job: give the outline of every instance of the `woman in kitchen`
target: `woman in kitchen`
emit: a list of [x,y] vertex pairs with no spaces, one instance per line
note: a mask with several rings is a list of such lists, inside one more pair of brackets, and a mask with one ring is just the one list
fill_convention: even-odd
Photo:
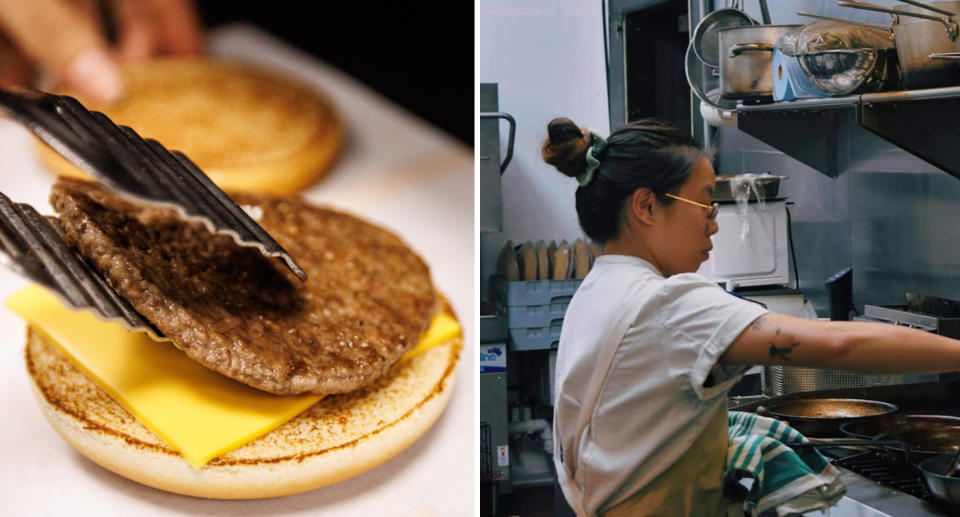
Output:
[[708,158],[688,134],[653,119],[632,123],[612,133],[606,140],[565,118],[551,120],[541,152],[545,161],[580,183],[575,195],[579,223],[587,236],[605,247],[571,301],[564,319],[556,364],[555,459],[560,483],[571,506],[581,515],[724,516],[726,505],[721,491],[728,443],[726,392],[751,365],[781,365],[840,368],[867,372],[918,373],[960,370],[960,341],[903,327],[872,323],[815,321],[768,312],[760,306],[733,296],[695,273],[712,248],[710,237],[717,232],[717,206],[711,202],[716,176]]

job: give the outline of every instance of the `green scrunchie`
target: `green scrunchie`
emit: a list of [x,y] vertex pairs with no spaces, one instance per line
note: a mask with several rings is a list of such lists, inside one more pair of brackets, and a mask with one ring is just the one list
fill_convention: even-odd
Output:
[[594,156],[602,152],[606,147],[606,141],[600,135],[593,131],[590,132],[592,143],[586,154],[586,159],[587,165],[584,171],[576,177],[580,186],[585,186],[591,182],[596,171],[600,164],[599,160]]

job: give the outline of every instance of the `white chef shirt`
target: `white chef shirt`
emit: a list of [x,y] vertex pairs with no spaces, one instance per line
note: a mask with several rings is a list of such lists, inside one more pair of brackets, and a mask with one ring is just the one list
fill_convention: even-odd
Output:
[[556,365],[555,438],[555,462],[562,482],[567,476],[562,465],[562,452],[573,447],[580,410],[602,341],[625,307],[635,308],[635,316],[618,346],[590,419],[573,456],[573,481],[582,490],[584,510],[590,515],[612,507],[643,488],[674,464],[700,435],[719,406],[727,404],[725,395],[747,367],[718,365],[716,361],[748,325],[766,311],[762,306],[736,298],[698,274],[679,274],[664,278],[650,263],[637,257],[618,255],[601,255],[570,301],[563,323]]

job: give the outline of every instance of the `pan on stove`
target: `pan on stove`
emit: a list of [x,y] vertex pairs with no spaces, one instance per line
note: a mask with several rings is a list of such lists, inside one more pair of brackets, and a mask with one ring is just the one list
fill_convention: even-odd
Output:
[[[846,434],[858,438],[888,439],[892,437],[901,439],[910,448],[911,458],[919,461],[917,467],[922,478],[932,496],[939,501],[960,510],[960,478],[947,476],[946,473],[959,449],[960,439],[960,418],[942,415],[889,415],[867,422],[854,422],[841,425],[840,429]],[[886,445],[889,449],[902,450],[902,446]]]
[[839,429],[841,423],[867,421],[896,412],[899,408],[896,404],[880,401],[843,398],[801,398],[773,402],[757,408],[757,413],[787,421],[796,430],[808,437],[834,437],[843,436]]
[[[953,454],[957,452],[960,441],[960,417],[940,415],[895,415],[891,414],[865,421],[844,423],[839,426],[840,431],[845,435],[857,438],[880,440],[894,440],[904,442],[910,449],[911,455],[920,461],[941,454]],[[890,446],[891,449],[898,450],[897,446]]]
[[960,508],[960,477],[953,477],[945,475],[954,458],[954,454],[940,454],[927,459],[921,462],[918,467],[923,479],[932,495],[938,500],[956,508]]

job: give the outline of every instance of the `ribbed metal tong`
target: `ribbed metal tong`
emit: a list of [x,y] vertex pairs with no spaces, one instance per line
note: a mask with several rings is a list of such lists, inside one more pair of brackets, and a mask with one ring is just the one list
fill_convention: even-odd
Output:
[[[163,206],[177,211],[184,219],[201,222],[212,232],[230,235],[239,245],[255,247],[267,256],[280,258],[299,279],[306,280],[306,274],[286,251],[242,209],[237,205],[182,153],[168,150],[155,140],[142,138],[129,127],[116,125],[101,113],[89,111],[73,98],[20,89],[8,90],[0,88],[0,109],[29,128],[35,135],[76,166],[112,189],[137,203]],[[145,330],[160,335],[157,329],[111,288],[100,274],[87,265],[75,251],[66,246],[59,228],[29,205],[14,202],[0,192],[0,262],[16,272],[51,289],[73,309],[91,309],[106,320],[119,321],[130,330]]]
[[91,309],[107,321],[117,321],[129,330],[143,330],[162,336],[160,332],[111,288],[100,274],[87,265],[74,251],[66,246],[61,232],[50,220],[41,215],[31,205],[14,203],[5,195],[0,192],[0,262],[15,272],[50,289],[68,306],[74,309]]
[[71,97],[20,89],[15,91],[0,89],[0,108],[22,123],[49,146],[73,164],[110,188],[140,203],[159,205],[173,209],[186,219],[204,223],[210,231],[230,235],[239,245],[256,247],[266,256],[279,257],[298,278],[305,280],[307,275],[283,248],[182,153],[168,150],[155,140],[141,138],[132,128],[117,125],[100,112],[91,112]]

